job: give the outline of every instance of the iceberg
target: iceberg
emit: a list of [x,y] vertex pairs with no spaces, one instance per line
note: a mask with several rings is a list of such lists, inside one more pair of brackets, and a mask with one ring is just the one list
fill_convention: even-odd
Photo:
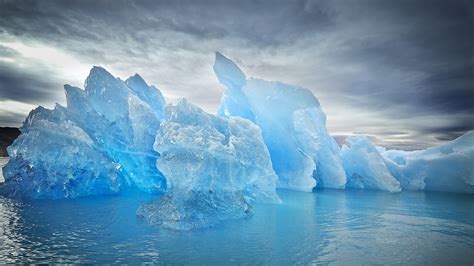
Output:
[[226,89],[221,100],[218,115],[224,117],[241,117],[252,121],[262,129],[263,138],[269,150],[274,169],[278,177],[278,187],[306,191],[312,191],[313,187],[344,188],[346,178],[340,155],[340,149],[336,142],[328,133],[326,127],[326,118],[316,97],[307,89],[278,82],[272,82],[253,78],[247,79],[245,75],[235,63],[216,51],[214,70],[219,81]]
[[121,174],[118,170],[119,165],[113,161],[100,151],[96,149],[93,141],[85,131],[72,121],[67,119],[67,110],[58,104],[52,111],[39,106],[30,113],[24,123],[21,134],[8,149],[10,159],[3,172],[5,183],[2,188],[3,192],[10,196],[15,196],[39,198],[70,198],[80,196],[98,194],[112,194],[120,191],[123,185]]
[[153,148],[154,139],[160,123],[164,118],[164,99],[157,89],[148,85],[140,76],[136,75],[124,81],[114,77],[103,68],[93,67],[85,83],[85,90],[67,85],[65,87],[67,107],[58,105],[52,110],[39,107],[31,112],[21,127],[21,134],[8,149],[10,160],[4,168],[5,183],[1,187],[4,194],[11,196],[38,198],[73,198],[82,196],[120,193],[133,188],[152,193],[165,191],[166,181],[163,175],[154,165],[159,155]]
[[399,181],[392,176],[385,163],[384,159],[377,149],[366,136],[352,136],[345,139],[351,145],[343,145],[341,153],[343,164],[347,177],[346,189],[347,188],[370,189],[383,190],[391,192],[400,192],[401,190]]
[[411,151],[386,150],[382,148],[380,150],[388,169],[394,177],[398,179],[403,189],[412,190],[439,191],[447,192],[474,193],[474,169],[473,165],[474,159],[474,131],[470,131],[454,140],[436,147],[429,148],[425,150]]
[[251,202],[279,202],[274,187],[307,191],[312,191],[315,187],[376,189],[396,192],[402,189],[474,193],[474,171],[472,165],[474,158],[474,131],[446,144],[420,151],[396,151],[374,146],[367,137],[352,136],[341,150],[326,128],[326,117],[317,98],[307,89],[282,83],[248,78],[234,62],[217,52],[214,65],[214,71],[219,81],[225,88],[217,115],[211,115],[185,100],[167,106],[161,92],[137,74],[123,81],[100,67],[93,67],[82,89],[68,85],[64,86],[67,102],[66,107],[58,104],[52,109],[39,107],[31,111],[21,127],[21,134],[8,149],[9,161],[3,169],[5,181],[0,188],[2,194],[13,197],[44,198],[73,198],[94,195],[125,193],[134,189],[149,193],[167,193],[158,200],[141,208],[139,214],[152,222],[172,228],[185,229],[208,226],[218,221],[247,215]]
[[170,105],[166,107],[166,120],[162,122],[157,134],[154,149],[162,155],[157,159],[157,167],[163,172],[167,182],[167,190],[165,195],[156,201],[140,207],[137,212],[138,216],[145,218],[149,223],[158,225],[168,228],[186,230],[211,226],[223,220],[245,217],[249,214],[250,202],[264,202],[271,203],[280,202],[275,190],[277,177],[272,167],[269,153],[263,140],[261,131],[256,125],[249,121],[238,117],[224,118],[209,114],[183,99],[174,106]]

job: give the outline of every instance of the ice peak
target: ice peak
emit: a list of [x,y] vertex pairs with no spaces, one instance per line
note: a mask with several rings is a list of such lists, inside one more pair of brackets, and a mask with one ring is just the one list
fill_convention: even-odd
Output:
[[69,84],[65,84],[64,87],[66,97],[67,105],[69,108],[73,108],[77,105],[80,98],[84,97],[84,90],[81,89],[70,85]]
[[66,84],[65,83],[64,88],[66,95],[68,94],[75,93],[79,91],[83,91],[82,89],[72,86],[68,84]]
[[91,69],[88,77],[96,77],[100,76],[109,77],[115,78],[104,68],[99,66],[93,66],[93,68]]
[[137,87],[148,87],[148,85],[144,79],[137,73],[134,74],[134,75],[128,78],[125,82],[128,86],[133,85],[135,85]]
[[234,88],[239,90],[246,82],[246,76],[242,71],[234,62],[223,55],[220,52],[216,51],[215,57],[215,61],[213,69],[220,82],[230,89]]
[[157,88],[153,86],[149,86],[143,78],[139,74],[135,74],[127,79],[124,84],[137,96],[143,101],[147,103],[154,110],[158,117],[163,118],[164,114],[164,109],[165,101],[161,93]]
[[94,66],[90,71],[89,75],[88,76],[85,81],[84,86],[85,90],[88,91],[90,86],[93,85],[92,87],[102,86],[107,83],[113,83],[116,79],[115,77],[104,68],[98,66]]

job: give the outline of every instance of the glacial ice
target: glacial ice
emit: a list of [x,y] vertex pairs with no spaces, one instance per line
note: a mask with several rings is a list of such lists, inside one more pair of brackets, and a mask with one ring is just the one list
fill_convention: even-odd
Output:
[[345,139],[351,145],[343,145],[341,152],[342,159],[347,178],[346,188],[372,189],[381,190],[385,190],[391,192],[397,192],[401,191],[399,181],[392,176],[387,167],[382,156],[377,149],[367,137],[363,136],[352,136]]
[[214,70],[220,83],[226,87],[217,116],[209,114],[185,100],[167,106],[160,91],[147,83],[137,74],[124,81],[114,77],[103,68],[93,67],[82,89],[65,85],[67,106],[57,105],[51,110],[39,106],[31,112],[21,127],[21,134],[8,149],[10,159],[2,171],[6,182],[0,186],[3,195],[15,197],[44,198],[73,198],[92,195],[125,193],[131,190],[165,194],[153,202],[142,206],[136,213],[152,223],[175,229],[190,229],[210,226],[224,220],[247,216],[252,202],[279,202],[275,187],[309,191],[315,187],[376,189],[396,192],[402,189],[474,193],[474,135],[473,130],[451,142],[421,151],[396,151],[374,146],[368,138],[356,136],[347,139],[349,144],[340,149],[326,129],[326,117],[316,97],[307,89],[276,82],[248,78],[236,64],[217,52]]
[[270,153],[274,169],[278,176],[278,187],[307,191],[311,191],[315,186],[333,188],[344,188],[346,178],[341,159],[339,146],[328,133],[326,127],[326,118],[317,99],[310,91],[306,89],[277,82],[273,82],[257,79],[247,79],[245,75],[234,62],[217,52],[214,66],[214,70],[220,83],[224,85],[226,89],[220,103],[218,114],[224,117],[231,117],[238,116],[252,121],[262,129],[264,139]]
[[25,121],[22,129],[22,133],[8,149],[10,159],[4,170],[5,183],[2,188],[9,196],[21,196],[39,198],[51,198],[74,197],[95,194],[111,194],[119,191],[122,186],[121,174],[117,170],[118,165],[101,152],[94,148],[94,143],[85,131],[72,121],[67,119],[67,110],[58,104],[52,111],[41,107],[33,110]]
[[85,90],[65,85],[67,108],[57,104],[53,111],[40,107],[31,112],[21,128],[21,134],[8,149],[10,159],[4,170],[5,183],[1,188],[4,194],[12,196],[39,198],[71,198],[92,195],[118,193],[133,188],[149,192],[163,192],[166,187],[166,181],[160,171],[155,166],[155,162],[159,155],[153,148],[154,139],[160,123],[164,116],[164,100],[157,88],[149,87],[137,74],[125,82],[114,77],[103,68],[93,67],[85,83]]
[[167,193],[155,202],[140,207],[136,213],[151,223],[174,229],[191,229],[211,226],[223,220],[248,216],[250,202],[279,202],[275,189],[277,177],[273,169],[268,151],[263,141],[260,129],[250,121],[236,117],[228,119],[209,114],[185,100],[181,100],[175,106],[171,105],[166,107],[166,121],[162,122],[154,146],[155,150],[161,154],[157,161],[157,166],[165,175],[167,182]]
[[474,193],[474,131],[470,131],[454,140],[436,147],[429,148],[425,150],[411,151],[407,151],[387,150],[381,149],[386,165],[393,176],[398,179],[403,189],[412,190],[438,191],[468,193]]

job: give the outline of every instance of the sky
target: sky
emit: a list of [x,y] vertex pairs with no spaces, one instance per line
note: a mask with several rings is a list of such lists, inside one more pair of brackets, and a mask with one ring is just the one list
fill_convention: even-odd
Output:
[[0,0],[0,126],[20,126],[29,111],[39,105],[52,108],[55,103],[66,104],[62,85],[67,84],[81,87],[93,65],[104,67],[114,75],[124,79],[138,72],[148,83],[159,88],[169,103],[185,97],[211,113],[216,113],[223,90],[213,72],[215,51],[219,51],[236,62],[248,76],[268,80],[276,80],[310,89],[319,100],[327,116],[328,131],[340,142],[346,135],[367,134],[376,144],[397,149],[418,149],[436,145],[453,139],[474,128],[474,5],[471,1],[453,0],[392,0],[220,1],[91,1],[87,0],[37,1]]

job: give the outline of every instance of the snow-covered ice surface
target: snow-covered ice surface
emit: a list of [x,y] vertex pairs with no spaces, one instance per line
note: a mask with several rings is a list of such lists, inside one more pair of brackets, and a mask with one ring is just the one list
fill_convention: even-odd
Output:
[[3,170],[6,182],[2,187],[3,193],[10,196],[38,198],[73,198],[82,196],[118,193],[132,188],[150,192],[163,192],[166,187],[165,179],[154,165],[159,153],[153,150],[153,142],[160,122],[164,117],[163,109],[164,100],[157,88],[149,87],[138,74],[124,81],[114,77],[103,68],[93,67],[85,83],[85,90],[65,85],[67,108],[57,104],[53,110],[46,109],[40,106],[31,112],[20,129],[21,134],[8,149],[10,160]]
[[234,62],[217,52],[214,66],[214,70],[219,80],[226,88],[220,104],[218,115],[225,117],[239,116],[248,119],[258,125],[262,130],[264,139],[270,153],[273,165],[278,177],[278,187],[283,188],[310,191],[315,187],[343,188],[346,182],[346,178],[340,156],[340,150],[334,139],[328,133],[326,127],[326,118],[317,99],[309,90],[302,88],[278,82],[272,82],[253,78],[247,79],[245,75]]
[[245,217],[249,212],[249,203],[256,201],[274,203],[279,201],[275,191],[277,178],[273,170],[268,151],[263,141],[260,129],[250,121],[236,117],[227,119],[206,113],[198,107],[184,100],[180,100],[175,106],[167,106],[166,111],[167,120],[162,123],[158,132],[154,148],[162,155],[158,158],[157,167],[165,174],[168,186],[166,194],[155,202],[142,206],[138,211],[138,215],[143,217],[151,223],[174,229],[190,229],[210,226],[218,223],[223,220]]

